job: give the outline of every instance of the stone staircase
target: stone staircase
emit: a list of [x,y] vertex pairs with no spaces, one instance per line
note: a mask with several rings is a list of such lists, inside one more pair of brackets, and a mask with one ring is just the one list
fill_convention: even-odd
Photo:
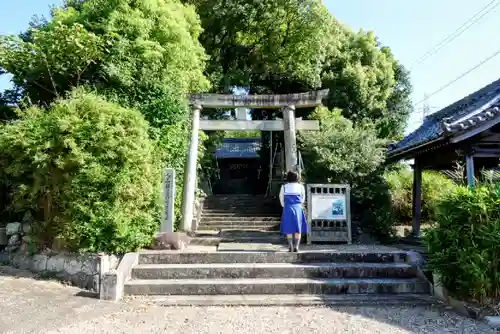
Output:
[[289,253],[283,239],[278,232],[281,208],[276,199],[269,201],[261,196],[241,195],[207,197],[204,203],[201,222],[190,245],[183,251],[140,251],[138,261],[124,287],[124,295],[141,296],[165,306],[196,305],[310,305],[420,304],[433,302],[430,293],[430,284],[421,273],[412,253],[398,249],[380,246],[344,245],[308,245],[304,242],[299,253]]
[[419,275],[419,271],[408,252],[385,247],[344,245],[328,249],[304,245],[309,248],[299,253],[251,251],[170,252],[166,251],[150,251],[140,253],[138,263],[132,270],[131,279],[125,283],[124,291],[125,295],[136,295],[149,296],[164,305],[301,305],[324,304],[348,305],[373,304],[430,303],[430,283]]
[[263,196],[253,195],[214,195],[206,198],[203,205],[201,220],[197,231],[211,231],[251,229],[263,231],[274,231],[279,230],[281,208],[278,200],[267,199]]

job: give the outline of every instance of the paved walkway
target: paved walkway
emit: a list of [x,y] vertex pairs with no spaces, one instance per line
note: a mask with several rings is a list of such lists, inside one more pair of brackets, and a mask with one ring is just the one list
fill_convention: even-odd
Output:
[[73,334],[88,333],[180,333],[184,334],[219,333],[330,333],[381,333],[385,334],[398,333],[495,333],[484,324],[463,317],[436,307],[350,307],[346,308],[312,307],[188,307],[172,308],[158,307],[143,301],[134,300],[122,303],[110,303],[97,300],[73,287],[67,287],[55,282],[41,281],[24,272],[0,267],[0,333],[69,333]]

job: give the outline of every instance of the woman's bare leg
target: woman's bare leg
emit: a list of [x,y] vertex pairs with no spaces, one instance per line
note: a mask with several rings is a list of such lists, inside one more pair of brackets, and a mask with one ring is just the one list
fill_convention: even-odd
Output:
[[300,233],[295,233],[294,236],[295,242],[295,246],[294,251],[297,252],[298,252],[300,243],[301,235]]
[[292,252],[293,250],[293,237],[292,239],[293,235],[291,234],[287,234],[286,237],[287,235],[287,239],[289,246],[289,252]]

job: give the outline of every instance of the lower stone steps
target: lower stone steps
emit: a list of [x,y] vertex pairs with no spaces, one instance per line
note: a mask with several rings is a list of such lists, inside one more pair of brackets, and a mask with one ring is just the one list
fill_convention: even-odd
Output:
[[230,278],[278,278],[282,277],[293,278],[377,278],[381,277],[404,278],[412,278],[417,276],[416,268],[407,263],[316,263],[308,264],[278,263],[253,263],[255,264],[241,263],[215,264],[210,263],[208,264],[142,264],[137,266],[133,269],[132,276],[133,279],[182,279],[186,278],[201,279]]
[[354,295],[308,295],[293,294],[289,295],[196,295],[146,296],[142,297],[148,302],[160,306],[170,307],[171,306],[273,306],[349,306],[353,307],[366,306],[395,306],[406,305],[411,306],[432,304],[437,302],[433,297],[419,294],[391,295],[366,295],[362,294]]
[[139,254],[139,264],[169,264],[184,263],[188,264],[217,263],[323,263],[327,262],[338,263],[399,263],[406,262],[408,256],[406,252],[397,250],[387,249],[374,249],[370,247],[363,248],[352,245],[354,247],[342,247],[341,249],[313,250],[314,251],[305,250],[298,253],[246,251],[198,253],[184,252],[144,251]]
[[[418,269],[414,254],[393,248],[378,246],[344,245],[339,246],[307,245],[298,253],[290,253],[282,249],[282,245],[238,243],[223,242],[216,247],[188,247],[186,251],[145,251],[139,253],[138,264],[132,268],[130,279],[125,283],[123,292],[127,296],[141,296],[155,299],[162,305],[308,305],[343,304],[347,305],[380,304],[410,304],[429,303],[431,286]],[[233,236],[270,236],[277,235],[260,231],[234,231]],[[217,236],[223,238],[231,231],[223,231]]]
[[407,294],[430,293],[430,285],[416,278],[405,279],[337,279],[287,278],[273,278],[243,279],[236,279],[141,279],[128,281],[124,287],[125,294],[132,295],[220,295],[257,294],[261,295],[274,294]]

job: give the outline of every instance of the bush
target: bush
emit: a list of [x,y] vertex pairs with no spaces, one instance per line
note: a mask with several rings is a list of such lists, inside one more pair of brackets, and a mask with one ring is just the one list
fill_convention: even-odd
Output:
[[5,183],[14,188],[14,210],[22,212],[31,210],[39,222],[33,236],[38,247],[51,247],[55,239],[61,240],[68,250],[77,251],[122,253],[135,250],[149,243],[159,224],[160,210],[160,175],[153,142],[149,136],[147,123],[138,111],[124,108],[78,89],[66,99],[55,102],[47,111],[34,107],[20,113],[20,119],[4,126],[0,139],[0,176]]
[[368,231],[374,236],[383,241],[394,236],[393,219],[391,208],[391,199],[387,183],[383,177],[381,172],[376,172],[369,176],[358,180],[353,186],[352,191],[352,210],[359,218],[363,229]]
[[[413,172],[407,168],[403,168],[398,170],[387,173],[385,177],[389,186],[392,204],[392,211],[396,222],[408,222],[412,220],[413,182]],[[436,221],[437,215],[437,207],[440,199],[456,186],[452,180],[440,173],[431,171],[425,171],[422,175],[422,201],[421,220],[428,222],[432,222]]]
[[429,264],[431,268],[441,275],[442,283],[454,296],[463,300],[476,301],[482,304],[486,304],[492,301],[498,302],[500,295],[500,238],[500,187],[493,185],[481,185],[474,189],[461,186],[455,188],[438,204],[437,224],[429,230],[425,237],[425,241],[429,251]]
[[341,116],[340,110],[330,111],[323,107],[319,107],[311,117],[320,121],[321,125],[320,131],[311,131],[300,135],[300,144],[306,166],[306,174],[309,181],[317,180],[323,182],[352,183],[356,180],[369,176],[378,169],[385,159],[385,141],[377,138],[376,129],[368,124],[356,127],[351,121]]
[[354,215],[361,220],[361,226],[380,238],[385,238],[392,235],[392,220],[390,206],[390,198],[386,182],[382,177],[383,173],[383,164],[385,157],[385,141],[378,139],[376,129],[368,124],[355,126],[352,122],[342,116],[339,110],[330,111],[323,107],[319,107],[312,116],[321,122],[321,131],[302,133],[300,137],[305,166],[305,174],[308,182],[313,183],[329,182],[334,183],[344,183],[352,186],[352,200],[351,205]]

